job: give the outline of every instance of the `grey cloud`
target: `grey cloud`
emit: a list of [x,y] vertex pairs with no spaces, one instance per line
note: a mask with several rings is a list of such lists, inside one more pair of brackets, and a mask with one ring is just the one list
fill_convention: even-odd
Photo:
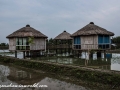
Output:
[[5,37],[9,34],[20,28],[26,26],[24,25],[29,24],[36,29],[39,30],[50,38],[52,37],[53,38],[65,30],[72,34],[73,33],[87,24],[91,21],[95,22],[95,24],[107,29],[113,32],[118,36],[120,32],[119,28],[120,28],[119,22],[120,14],[120,4],[119,6],[120,0],[95,0],[59,0],[61,1],[55,0],[25,0],[21,1],[17,0],[0,0],[0,38],[0,43],[3,42],[7,42],[7,40]]

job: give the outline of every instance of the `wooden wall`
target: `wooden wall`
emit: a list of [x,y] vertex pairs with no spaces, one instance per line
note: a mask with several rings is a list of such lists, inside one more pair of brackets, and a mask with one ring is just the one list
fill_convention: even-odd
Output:
[[30,45],[30,50],[45,50],[46,48],[46,42],[45,38],[34,38],[33,44]]
[[81,49],[98,49],[98,36],[97,35],[95,36],[81,36]]
[[15,50],[16,48],[16,39],[14,38],[9,38],[9,50]]
[[[44,38],[34,38],[33,44],[30,44],[30,50],[46,50],[46,39]],[[9,50],[16,50],[16,38],[9,38]]]

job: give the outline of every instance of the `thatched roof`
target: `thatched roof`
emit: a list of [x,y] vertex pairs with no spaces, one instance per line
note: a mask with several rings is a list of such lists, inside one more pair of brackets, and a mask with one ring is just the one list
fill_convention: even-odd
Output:
[[77,31],[71,35],[72,37],[76,36],[87,35],[108,35],[113,36],[115,34],[111,32],[106,30],[106,29],[103,28],[96,25],[92,22],[89,23],[89,24],[82,28]]
[[54,39],[59,40],[66,40],[73,39],[69,36],[71,36],[71,34],[65,31],[63,31],[63,32],[54,38]]
[[35,28],[30,27],[30,25],[26,25],[26,27],[24,27],[14,32],[6,37],[7,38],[20,37],[32,37],[30,36],[36,37],[40,37],[47,38],[47,36],[43,34],[39,31],[34,29]]

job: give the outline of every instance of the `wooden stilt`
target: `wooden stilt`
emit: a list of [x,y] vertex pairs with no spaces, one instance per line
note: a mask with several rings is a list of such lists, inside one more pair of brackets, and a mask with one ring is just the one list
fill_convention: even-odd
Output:
[[29,57],[29,51],[26,51],[26,56]]
[[29,56],[31,57],[31,50]]
[[106,51],[104,49],[104,58],[106,58]]
[[70,56],[70,48],[68,48],[68,53]]
[[23,51],[23,57],[25,60],[25,51]]
[[15,51],[15,58],[17,58],[17,51]]
[[77,51],[78,57],[79,59],[79,51]]
[[64,50],[65,55],[66,57],[66,47]]
[[58,53],[56,48],[56,55]]

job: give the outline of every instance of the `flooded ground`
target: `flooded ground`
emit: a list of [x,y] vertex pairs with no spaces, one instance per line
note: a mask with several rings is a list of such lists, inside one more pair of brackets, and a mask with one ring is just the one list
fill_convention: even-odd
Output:
[[[13,52],[8,51],[10,50],[0,50],[0,55],[1,55],[5,56],[3,55],[15,57],[15,53]],[[17,57],[21,59],[23,58],[23,53],[21,52],[17,52]]]
[[[93,58],[89,60],[86,60],[84,59],[85,57],[84,53],[81,57],[80,59],[80,57],[78,58],[62,57],[57,57],[60,56],[68,56],[68,53],[65,54],[59,54],[56,56],[48,57],[44,57],[30,58],[26,58],[28,59],[37,60],[51,62],[55,63],[68,64],[72,65],[85,66],[95,68],[97,68],[109,70],[113,70],[120,71],[120,54],[114,53],[112,53],[112,57],[110,58],[104,58],[104,56],[103,56],[100,58],[93,57]],[[13,53],[7,53],[9,52],[8,50],[2,51],[4,50],[0,50],[0,54],[3,55],[11,56],[13,57],[16,55]],[[23,54],[22,52],[18,52],[17,57],[19,58],[23,58]]]
[[40,85],[46,85],[47,87],[38,88],[38,87],[33,88],[23,87],[15,87],[17,88],[13,87],[9,88],[5,87],[4,88],[0,88],[0,90],[91,90],[90,88],[78,85],[73,84],[75,83],[70,82],[62,81],[56,78],[54,78],[56,77],[52,75],[48,75],[48,73],[42,72],[42,71],[38,73],[38,72],[33,71],[29,69],[24,69],[19,67],[18,69],[18,67],[14,67],[9,65],[9,66],[2,64],[0,64],[0,85],[10,85],[12,82],[12,85],[32,85],[36,83],[38,83]]
[[[98,68],[108,70],[113,70],[120,71],[120,54],[112,53],[112,58],[100,58],[87,60],[79,58],[75,58],[65,57],[56,57],[58,56],[50,57],[45,57],[31,58],[33,60],[44,61],[56,63],[66,64],[71,65],[84,66],[94,68]],[[82,57],[84,57],[83,55]]]
[[[6,65],[2,63],[0,63],[0,85],[10,85],[12,82],[12,85],[32,85],[36,83],[38,83],[40,85],[47,85],[48,87],[41,88],[37,88],[33,87],[34,88],[23,87],[11,88],[0,88],[0,90],[101,90],[102,88],[102,87],[101,83],[100,85],[97,83],[91,82],[88,84],[85,83],[87,82],[80,80],[81,81],[77,80],[72,79],[72,80],[68,77],[64,77],[54,74],[47,73],[43,71],[37,71],[37,72],[30,69],[8,65]],[[58,63],[74,65],[83,66],[94,68],[98,68],[110,70],[115,70],[120,71],[120,54],[114,54],[113,52],[112,57],[113,58],[109,58],[103,59],[99,58],[96,60],[92,60],[94,59],[87,60],[79,58],[61,57],[56,56],[50,57],[44,57],[32,58],[28,58],[26,59],[38,60],[48,62]],[[4,51],[0,53],[2,55],[13,56],[13,57],[15,56],[14,53],[12,53],[6,50],[6,54],[5,51]],[[19,52],[18,54],[18,58],[23,58],[23,56],[22,52]],[[112,88],[112,86],[107,86],[110,88]],[[97,88],[100,87],[101,87],[101,88]],[[108,90],[110,89],[105,89]]]

